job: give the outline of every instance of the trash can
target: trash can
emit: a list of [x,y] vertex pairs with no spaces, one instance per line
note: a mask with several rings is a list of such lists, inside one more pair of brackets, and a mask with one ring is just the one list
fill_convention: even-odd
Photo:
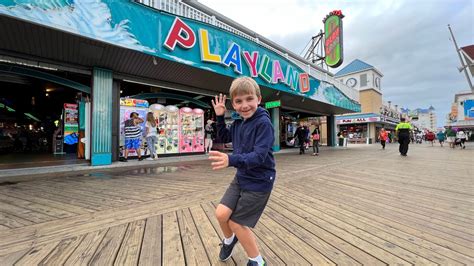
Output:
[[344,138],[339,138],[339,143],[337,144],[341,147],[345,146],[344,145]]

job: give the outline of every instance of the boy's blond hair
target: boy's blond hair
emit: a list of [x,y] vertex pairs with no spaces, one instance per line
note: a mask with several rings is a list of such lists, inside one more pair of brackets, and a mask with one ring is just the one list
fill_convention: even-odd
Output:
[[255,80],[249,77],[239,77],[234,80],[231,84],[229,94],[230,92],[230,97],[233,98],[236,96],[241,95],[254,94],[254,92],[257,97],[261,97],[260,89],[258,85],[255,81]]

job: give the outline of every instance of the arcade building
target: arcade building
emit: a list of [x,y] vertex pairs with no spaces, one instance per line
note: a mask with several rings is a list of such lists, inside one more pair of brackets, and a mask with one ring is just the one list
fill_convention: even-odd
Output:
[[[203,124],[214,115],[210,105],[213,96],[219,93],[227,93],[233,79],[240,76],[251,76],[261,86],[262,104],[270,112],[275,130],[274,150],[278,151],[287,140],[287,131],[297,118],[320,117],[327,121],[326,136],[328,146],[335,146],[337,115],[362,111],[357,89],[346,85],[344,79],[338,77],[209,8],[195,1],[130,1],[126,0],[74,1],[20,1],[0,0],[0,85],[0,168],[21,167],[24,162],[34,162],[35,167],[59,164],[75,164],[106,165],[118,160],[121,156],[124,120],[131,111],[138,110],[142,117],[151,110],[162,127],[160,131],[161,156],[176,156],[201,153]],[[341,49],[338,36],[331,35],[331,49]],[[239,119],[228,102],[227,120]],[[343,16],[340,12],[331,16]]]

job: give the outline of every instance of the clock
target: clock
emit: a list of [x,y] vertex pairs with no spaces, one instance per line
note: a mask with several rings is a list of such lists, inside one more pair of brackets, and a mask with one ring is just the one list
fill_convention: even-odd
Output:
[[355,87],[357,84],[357,80],[354,78],[350,78],[346,81],[346,85],[348,85],[350,87]]
[[381,78],[377,77],[375,79],[375,85],[378,89],[380,86],[380,79]]

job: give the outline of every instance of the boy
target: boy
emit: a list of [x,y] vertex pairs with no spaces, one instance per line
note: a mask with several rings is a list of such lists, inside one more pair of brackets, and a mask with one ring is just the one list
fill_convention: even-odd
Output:
[[257,223],[269,199],[276,173],[272,147],[274,142],[274,132],[268,112],[264,109],[258,106],[262,100],[259,87],[253,79],[248,77],[243,77],[233,80],[230,89],[230,95],[233,107],[244,120],[236,120],[229,129],[225,126],[224,114],[226,110],[225,103],[226,97],[221,94],[212,101],[213,106],[217,116],[217,133],[223,143],[232,142],[234,151],[231,155],[215,151],[210,151],[210,158],[213,171],[230,166],[236,167],[237,171],[235,176],[216,209],[216,216],[225,237],[222,242],[219,256],[220,260],[225,261],[231,257],[234,246],[239,240],[249,258],[248,265],[265,265],[265,261],[260,254],[255,237],[251,230]]
[[132,112],[130,115],[130,119],[126,120],[124,129],[125,133],[125,144],[124,159],[121,161],[127,162],[128,158],[129,150],[134,149],[138,156],[138,160],[140,161],[142,160],[140,148],[141,144],[142,130],[140,124],[145,121],[141,118],[140,118],[138,113]]

